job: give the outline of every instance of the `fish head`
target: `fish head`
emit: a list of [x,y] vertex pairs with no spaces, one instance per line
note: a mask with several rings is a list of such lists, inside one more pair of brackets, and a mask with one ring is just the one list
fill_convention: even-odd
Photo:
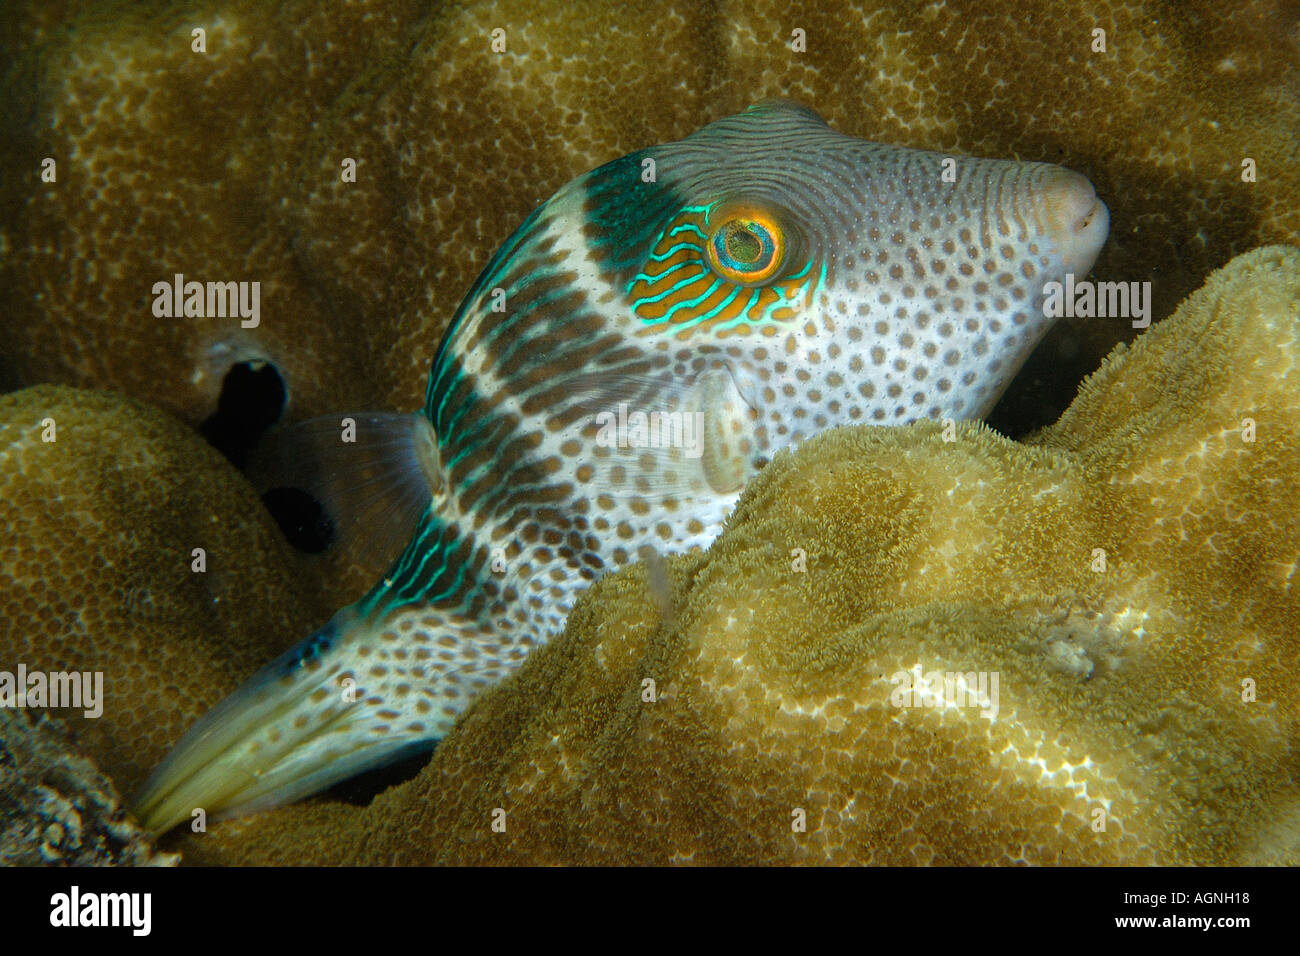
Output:
[[638,339],[754,346],[765,339],[757,373],[778,391],[814,392],[860,410],[857,421],[900,425],[923,416],[983,417],[1053,322],[1043,309],[1045,285],[1089,272],[1108,234],[1109,214],[1088,180],[1077,172],[1046,163],[980,159],[875,143],[836,132],[812,109],[781,101],[767,101],[712,123],[684,139],[636,153],[584,176],[556,198],[584,275],[595,298],[603,286],[616,288],[624,318]]

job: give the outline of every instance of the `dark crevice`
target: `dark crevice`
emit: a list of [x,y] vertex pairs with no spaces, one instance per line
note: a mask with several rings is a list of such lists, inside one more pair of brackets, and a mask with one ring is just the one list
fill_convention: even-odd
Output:
[[436,742],[430,741],[414,745],[410,749],[411,753],[381,767],[365,772],[342,781],[325,792],[328,797],[356,806],[367,806],[378,795],[391,787],[415,778],[429,761]]
[[278,421],[285,407],[287,393],[283,380],[274,365],[263,361],[242,362],[231,367],[224,379],[216,413],[207,419],[199,428],[205,439],[241,470],[245,468],[251,451],[266,430]]
[[319,502],[304,490],[291,487],[277,487],[266,492],[262,497],[263,504],[275,519],[286,539],[298,550],[314,554],[324,553],[335,540],[335,525]]
[[1081,334],[1067,323],[1059,323],[1036,348],[986,419],[987,425],[1007,437],[1018,440],[1030,433],[1054,423],[1075,398],[1079,384],[1100,365],[1100,358]]

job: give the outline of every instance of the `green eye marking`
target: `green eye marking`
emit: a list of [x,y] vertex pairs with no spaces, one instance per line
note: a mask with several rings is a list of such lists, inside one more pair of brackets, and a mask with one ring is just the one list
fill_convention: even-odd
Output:
[[642,323],[640,334],[683,334],[697,329],[702,334],[748,333],[751,325],[790,321],[800,315],[821,282],[811,261],[792,259],[801,252],[772,209],[742,200],[685,207],[663,225],[642,269],[630,278],[625,289],[632,311]]

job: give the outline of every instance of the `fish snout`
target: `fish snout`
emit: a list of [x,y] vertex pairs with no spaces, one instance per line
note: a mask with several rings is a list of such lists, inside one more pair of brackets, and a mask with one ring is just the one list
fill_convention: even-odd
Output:
[[1080,277],[1089,273],[1107,238],[1109,226],[1109,213],[1105,204],[1098,198],[1091,182],[1078,172],[1056,167],[1039,184],[1042,223],[1054,252],[1061,260],[1064,272]]

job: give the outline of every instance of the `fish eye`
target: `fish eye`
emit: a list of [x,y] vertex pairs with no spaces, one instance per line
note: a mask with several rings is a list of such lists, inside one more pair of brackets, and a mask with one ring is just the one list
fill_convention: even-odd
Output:
[[763,211],[750,208],[737,208],[721,211],[721,215],[714,216],[711,231],[705,244],[706,257],[712,269],[724,279],[746,286],[762,285],[769,282],[779,274],[786,257],[788,244],[785,232],[773,216]]

